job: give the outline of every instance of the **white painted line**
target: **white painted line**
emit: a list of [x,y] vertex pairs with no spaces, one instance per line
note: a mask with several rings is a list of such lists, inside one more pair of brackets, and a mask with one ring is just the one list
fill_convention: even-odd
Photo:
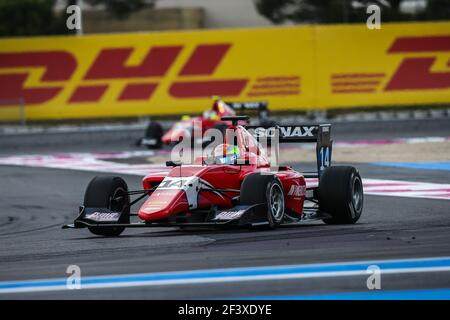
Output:
[[[383,260],[365,262],[361,261],[345,263],[346,262],[315,264],[271,266],[198,270],[160,273],[134,274],[85,277],[81,278],[81,289],[119,288],[124,287],[178,285],[195,284],[240,282],[319,278],[367,275],[369,266],[379,266],[381,274],[395,274],[437,272],[450,272],[450,257],[435,257],[437,258],[413,259]],[[45,279],[25,281],[12,281],[0,282],[0,294],[11,293],[69,290],[66,284],[66,279]]]

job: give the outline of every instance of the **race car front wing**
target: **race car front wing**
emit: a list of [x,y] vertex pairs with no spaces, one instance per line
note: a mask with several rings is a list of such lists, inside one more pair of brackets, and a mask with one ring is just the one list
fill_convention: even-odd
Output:
[[[73,224],[64,225],[62,229],[73,228],[98,227],[120,227],[133,228],[186,226],[199,227],[240,226],[245,226],[249,227],[254,226],[267,225],[267,208],[266,204],[258,204],[254,205],[239,205],[229,209],[219,210],[213,207],[210,211],[203,211],[199,210],[193,212],[204,216],[203,222],[193,219],[190,221],[182,215],[175,215],[166,220],[146,222],[141,221],[132,223],[122,223],[123,219],[123,213],[115,212],[105,208],[88,208],[81,205],[79,214]],[[138,214],[129,214],[135,216]]]
[[[80,207],[80,212],[73,224],[63,225],[63,229],[73,228],[102,227],[148,228],[153,227],[254,227],[267,226],[269,223],[267,219],[267,208],[266,204],[258,204],[254,205],[239,205],[229,209],[219,210],[213,208],[208,211],[203,211],[198,210],[197,213],[205,217],[203,221],[186,219],[183,215],[176,215],[166,220],[147,222],[142,221],[129,223],[123,223],[119,212],[113,212],[105,208],[92,208]],[[287,218],[281,226],[295,225],[307,222],[326,219],[330,215],[315,208],[305,208],[304,213],[301,218],[295,218],[287,215]],[[129,214],[132,216],[137,216],[137,214]]]

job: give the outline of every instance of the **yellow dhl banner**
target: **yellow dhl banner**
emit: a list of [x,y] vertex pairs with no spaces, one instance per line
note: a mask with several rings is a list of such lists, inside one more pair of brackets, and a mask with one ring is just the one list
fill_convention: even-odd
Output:
[[381,30],[370,30],[364,25],[311,26],[177,32],[143,33],[12,39],[0,40],[0,121],[16,116],[18,104],[25,103],[27,119],[62,119],[199,113],[210,105],[210,97],[214,95],[237,101],[260,100],[268,101],[270,110],[306,110],[372,106],[450,103],[450,22],[437,23],[383,24]]

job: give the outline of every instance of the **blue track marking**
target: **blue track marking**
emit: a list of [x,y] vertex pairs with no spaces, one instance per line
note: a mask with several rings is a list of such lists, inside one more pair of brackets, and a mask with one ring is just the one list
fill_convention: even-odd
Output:
[[[314,264],[272,266],[198,270],[171,272],[116,275],[81,277],[81,289],[129,287],[136,286],[150,286],[173,285],[229,282],[258,281],[281,279],[293,279],[327,277],[344,276],[356,276],[367,275],[368,266],[376,265],[380,268],[381,274],[450,271],[450,257],[436,257],[434,258],[366,261]],[[60,278],[56,279],[44,279],[25,281],[10,281],[0,282],[0,293],[67,290],[67,278]]]
[[290,295],[268,296],[239,297],[237,298],[226,298],[230,300],[450,300],[450,288],[443,288],[439,289],[408,290],[385,291],[378,290],[359,292],[328,293],[326,294],[308,294]]
[[434,170],[450,171],[450,162],[398,162],[400,163],[394,162],[372,162],[374,163],[369,163],[369,164],[381,166],[395,167],[402,168],[413,169]]

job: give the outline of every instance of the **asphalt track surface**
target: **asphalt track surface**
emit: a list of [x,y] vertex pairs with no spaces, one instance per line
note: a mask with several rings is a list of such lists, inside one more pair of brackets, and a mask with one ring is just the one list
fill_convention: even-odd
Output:
[[[129,229],[119,238],[104,238],[91,235],[87,230],[62,230],[61,225],[72,221],[82,200],[85,187],[95,173],[80,171],[12,166],[0,166],[1,195],[0,208],[0,281],[65,278],[68,265],[79,265],[83,277],[107,275],[140,274],[246,267],[317,264],[327,263],[408,259],[450,256],[450,208],[448,200],[440,200],[375,196],[366,195],[363,215],[355,226],[329,226],[319,222],[301,226],[280,228],[274,231],[225,230]],[[18,293],[0,293],[0,299],[40,299],[51,298],[114,299],[118,298],[135,299],[259,298],[302,297],[309,294],[319,298],[321,294],[348,294],[351,299],[355,293],[369,293],[366,284],[368,275],[360,273],[336,276],[271,278],[249,281],[243,278],[232,281],[212,281],[155,285],[129,286],[91,289],[26,292]],[[135,150],[130,141],[139,136],[138,132],[127,132],[125,138],[117,133],[89,134],[89,138],[72,135],[45,136],[28,138],[24,136],[1,137],[1,155],[32,154],[78,151],[86,152]],[[403,121],[381,124],[342,125],[335,130],[335,138],[341,140],[419,136],[450,136],[450,120],[434,121]],[[382,292],[410,292],[414,298],[414,292],[450,288],[450,272],[448,268],[424,272],[401,272],[382,275]],[[362,176],[367,178],[449,183],[450,175],[449,171],[416,170],[357,164]],[[131,189],[139,189],[141,178],[137,176],[124,176]],[[298,164],[297,169],[306,167]]]

